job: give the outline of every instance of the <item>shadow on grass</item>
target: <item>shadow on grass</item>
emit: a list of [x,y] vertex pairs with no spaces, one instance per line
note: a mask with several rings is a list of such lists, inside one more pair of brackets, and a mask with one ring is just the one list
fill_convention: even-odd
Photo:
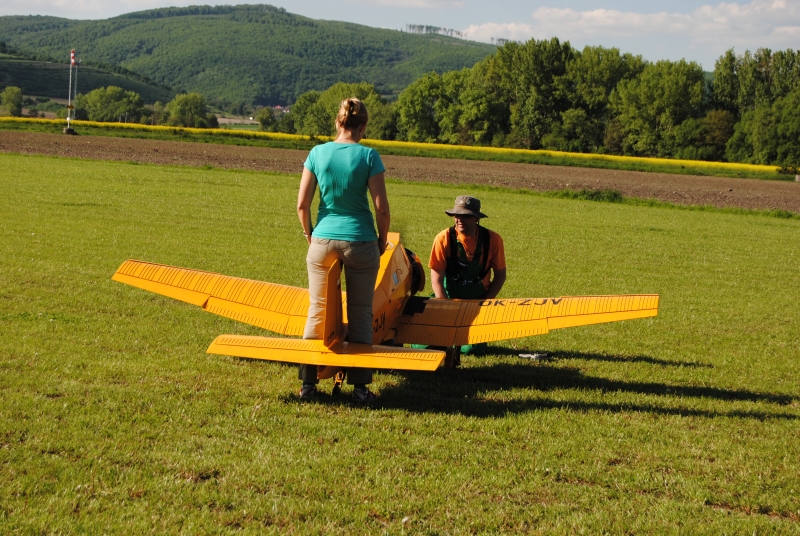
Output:
[[[763,419],[780,419],[797,420],[800,416],[779,412],[734,410],[730,411],[707,410],[682,407],[671,407],[672,404],[686,398],[711,399],[722,401],[741,401],[766,402],[784,405],[795,401],[793,396],[706,387],[679,386],[652,382],[629,382],[586,376],[576,369],[537,364],[520,363],[516,364],[498,364],[449,370],[440,370],[435,373],[395,372],[405,379],[397,386],[384,388],[376,407],[402,409],[415,412],[448,413],[482,417],[498,417],[511,413],[520,413],[545,409],[568,409],[574,411],[637,412],[669,415]],[[496,395],[505,391],[531,388],[543,392],[561,389],[668,396],[670,407],[649,403],[614,403],[555,400],[539,397],[535,400],[501,400],[484,398],[486,392]]]
[[[645,356],[616,356],[604,354],[577,352],[548,352],[549,356],[557,360],[580,359],[591,361],[600,361],[616,363],[644,363],[668,367],[707,368],[713,368],[712,364],[684,361],[666,360]],[[502,347],[491,347],[491,354],[498,356],[506,356],[517,357],[522,353],[532,353],[534,350],[520,349],[516,350]]]
[[[675,406],[685,399],[701,399],[728,402],[744,401],[788,405],[800,399],[789,395],[713,387],[687,386],[653,382],[631,382],[584,375],[579,369],[544,363],[534,363],[521,359],[515,363],[496,363],[452,369],[440,369],[436,372],[390,371],[400,379],[397,385],[387,386],[382,389],[378,400],[364,407],[387,409],[399,409],[420,413],[443,413],[482,417],[500,417],[510,414],[549,409],[565,409],[584,412],[597,411],[616,413],[626,412],[684,416],[745,418],[763,420],[771,419],[800,420],[800,415],[781,412],[736,410],[726,411],[700,409]],[[533,400],[504,400],[502,393],[517,389],[533,389],[542,393],[557,390],[593,391],[603,393],[626,393],[663,396],[666,404],[627,402],[594,402],[575,400],[555,400],[539,396]],[[600,354],[573,352],[552,352],[550,356],[557,360],[578,359],[646,363],[669,366],[713,367],[709,364],[663,360],[644,356],[618,357]],[[315,403],[338,405],[349,403],[350,386],[346,386],[341,395],[333,396],[327,393],[329,384],[327,380],[320,383],[320,392]],[[491,351],[494,356],[515,356],[532,351],[493,347]],[[296,396],[286,395],[284,402],[297,401]],[[470,361],[482,358],[465,358]]]

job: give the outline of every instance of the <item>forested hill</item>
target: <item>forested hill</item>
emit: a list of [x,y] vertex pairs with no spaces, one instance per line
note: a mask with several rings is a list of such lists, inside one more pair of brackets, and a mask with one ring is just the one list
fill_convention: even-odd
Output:
[[173,88],[199,92],[211,99],[231,103],[286,104],[310,89],[324,90],[336,82],[371,82],[384,94],[396,93],[425,73],[432,71],[442,72],[471,66],[496,50],[494,46],[433,34],[419,35],[340,22],[308,19],[268,5],[243,5],[239,6],[199,6],[150,10],[98,21],[80,21],[44,16],[0,16],[0,40],[27,53],[66,59],[72,47],[84,61],[119,65]]

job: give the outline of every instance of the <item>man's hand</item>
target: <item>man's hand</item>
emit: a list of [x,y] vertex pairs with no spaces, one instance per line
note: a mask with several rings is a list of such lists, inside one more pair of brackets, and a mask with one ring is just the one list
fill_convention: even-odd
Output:
[[493,278],[486,292],[485,299],[493,299],[497,297],[501,290],[506,280],[506,268],[502,268],[504,269],[493,270]]

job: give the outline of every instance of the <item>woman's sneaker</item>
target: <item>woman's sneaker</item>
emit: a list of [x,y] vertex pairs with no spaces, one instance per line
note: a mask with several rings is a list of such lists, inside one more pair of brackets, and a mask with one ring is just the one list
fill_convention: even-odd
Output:
[[352,396],[352,400],[358,402],[368,402],[377,399],[377,395],[369,390],[368,388],[359,388],[355,387],[353,391]]
[[301,389],[299,393],[299,397],[303,400],[311,400],[316,398],[317,390],[317,386],[313,384],[304,384]]

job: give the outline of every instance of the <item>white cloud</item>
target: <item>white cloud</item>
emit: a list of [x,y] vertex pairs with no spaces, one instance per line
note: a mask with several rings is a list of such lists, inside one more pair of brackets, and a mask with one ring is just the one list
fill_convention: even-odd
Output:
[[491,37],[524,40],[533,37],[543,39],[555,36],[574,43],[614,45],[620,47],[629,42],[641,44],[630,52],[643,53],[642,48],[651,47],[669,52],[677,58],[698,59],[710,69],[713,65],[713,60],[730,47],[742,52],[747,48],[751,49],[766,47],[774,49],[797,48],[800,34],[800,2],[784,0],[754,0],[748,4],[728,3],[701,6],[689,13],[642,13],[603,9],[580,11],[570,8],[541,7],[532,12],[530,23],[490,23],[469,26],[466,30],[470,39],[489,41]]
[[388,7],[395,7],[415,9],[451,9],[453,8],[460,9],[464,7],[464,2],[457,0],[349,0],[356,3],[373,6]]

